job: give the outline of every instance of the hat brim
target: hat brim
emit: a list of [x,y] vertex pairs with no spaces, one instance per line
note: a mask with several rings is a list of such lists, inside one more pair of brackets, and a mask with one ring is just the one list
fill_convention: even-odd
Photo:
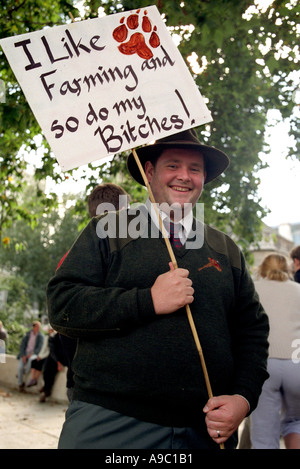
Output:
[[[225,171],[229,165],[230,162],[228,156],[220,150],[214,147],[198,143],[178,141],[173,141],[171,142],[162,142],[137,149],[136,152],[144,169],[146,161],[150,160],[150,161],[160,155],[163,150],[169,148],[185,148],[199,151],[203,155],[205,162],[205,168],[206,174],[205,185],[215,179]],[[132,177],[141,185],[145,185],[142,175],[134,157],[133,153],[130,153],[127,159],[127,168]]]

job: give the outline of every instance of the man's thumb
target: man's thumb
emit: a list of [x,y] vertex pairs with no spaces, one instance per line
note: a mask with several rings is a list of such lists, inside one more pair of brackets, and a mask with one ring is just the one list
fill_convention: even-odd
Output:
[[219,407],[222,403],[222,399],[221,399],[218,397],[211,397],[207,402],[204,408],[203,407],[203,412],[206,413],[209,411],[210,411]]

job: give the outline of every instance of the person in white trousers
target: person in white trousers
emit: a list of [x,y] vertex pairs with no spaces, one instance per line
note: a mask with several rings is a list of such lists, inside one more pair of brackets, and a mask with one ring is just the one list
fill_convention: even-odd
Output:
[[259,267],[259,280],[255,282],[255,286],[270,323],[268,370],[270,377],[265,381],[257,407],[251,415],[251,441],[253,449],[280,449],[280,438],[283,437],[287,449],[300,449],[300,284],[289,278],[287,260],[279,254],[272,254],[267,256]]

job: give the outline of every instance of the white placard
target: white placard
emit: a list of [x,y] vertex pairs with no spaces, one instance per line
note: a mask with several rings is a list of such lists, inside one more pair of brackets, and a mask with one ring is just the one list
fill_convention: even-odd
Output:
[[22,35],[2,39],[0,43],[9,61],[10,65],[57,160],[63,170],[69,170],[122,151],[137,147],[159,138],[210,122],[211,115],[183,59],[171,37],[155,5],[137,10],[45,29]]

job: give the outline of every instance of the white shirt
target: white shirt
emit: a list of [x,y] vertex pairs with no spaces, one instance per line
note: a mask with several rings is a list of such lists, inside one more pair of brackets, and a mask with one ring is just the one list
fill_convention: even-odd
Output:
[[[177,221],[176,223],[181,224],[182,228],[179,232],[179,237],[183,245],[186,241],[192,229],[193,219],[193,214],[191,209],[182,219]],[[157,228],[161,231],[158,217],[157,212],[153,206],[149,198],[145,204],[153,222],[154,222]],[[169,222],[173,222],[166,213],[159,208],[159,204],[156,204],[158,209],[159,214],[164,225],[168,231]]]

